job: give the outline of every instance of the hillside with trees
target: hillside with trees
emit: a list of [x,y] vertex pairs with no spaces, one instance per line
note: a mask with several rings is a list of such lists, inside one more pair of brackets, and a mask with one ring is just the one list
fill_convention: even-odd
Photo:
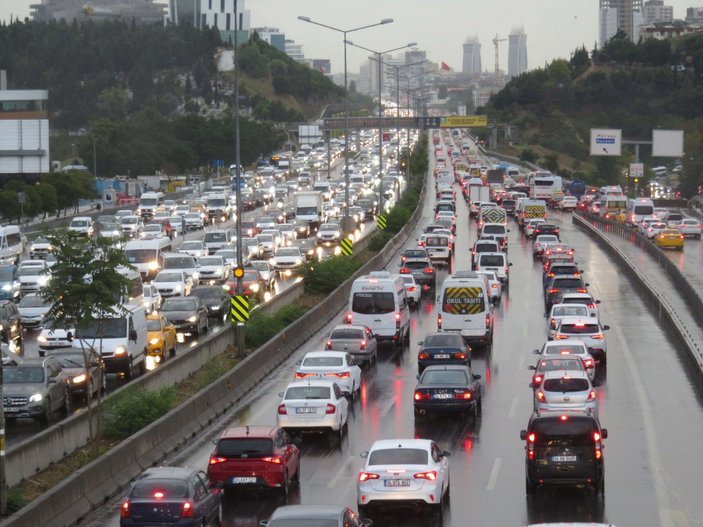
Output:
[[[569,60],[556,60],[542,68],[530,71],[512,79],[503,90],[493,96],[485,111],[499,122],[517,125],[519,142],[511,152],[540,163],[567,176],[582,177],[594,184],[615,183],[633,158],[632,154],[624,149],[621,158],[598,157],[592,159],[589,154],[590,128],[621,128],[625,139],[651,140],[651,129],[685,129],[685,155],[682,162],[681,190],[687,195],[696,193],[703,171],[703,33],[674,41],[649,40],[636,44],[628,41],[623,34],[618,34],[602,48],[589,52],[583,48],[576,50]],[[657,164],[671,163],[673,159],[651,159],[651,152],[641,149],[641,156],[645,162]]]

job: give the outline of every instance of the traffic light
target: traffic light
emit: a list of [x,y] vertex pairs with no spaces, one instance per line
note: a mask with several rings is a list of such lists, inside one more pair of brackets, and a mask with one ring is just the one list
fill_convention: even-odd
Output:
[[639,183],[639,178],[637,177],[634,178],[634,183]]

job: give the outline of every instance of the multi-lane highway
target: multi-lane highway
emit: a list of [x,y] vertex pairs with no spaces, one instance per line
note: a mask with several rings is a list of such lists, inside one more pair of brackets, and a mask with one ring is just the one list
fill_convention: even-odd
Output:
[[[510,286],[496,312],[493,352],[477,354],[473,361],[474,372],[482,375],[484,393],[482,418],[475,424],[463,419],[433,420],[418,428],[413,418],[412,395],[416,380],[418,341],[437,327],[434,300],[425,298],[418,312],[413,313],[411,346],[403,350],[383,349],[377,364],[364,372],[361,396],[356,400],[346,435],[340,445],[323,437],[304,437],[300,446],[302,454],[301,484],[288,503],[337,503],[356,507],[355,479],[363,460],[358,455],[380,438],[426,437],[436,440],[441,448],[451,451],[451,504],[444,517],[444,526],[513,526],[542,521],[606,521],[622,526],[634,525],[691,526],[702,525],[703,512],[698,475],[703,469],[703,458],[699,453],[699,439],[703,434],[700,403],[669,338],[616,265],[588,237],[573,226],[569,214],[551,213],[565,240],[576,249],[578,261],[596,298],[601,299],[601,319],[610,326],[608,372],[599,376],[598,403],[602,424],[611,432],[605,443],[605,498],[600,500],[586,490],[560,490],[547,493],[532,504],[525,499],[523,442],[518,437],[532,410],[529,365],[535,361],[531,351],[546,341],[546,326],[543,314],[540,266],[532,260],[530,245],[512,222],[508,249],[512,266]],[[213,440],[230,424],[274,424],[280,393],[292,379],[296,363],[306,351],[322,349],[326,332],[332,324],[284,363],[239,405],[165,464],[187,465],[206,468]],[[224,511],[226,526],[253,526],[266,519],[282,500],[267,493],[226,495]],[[458,201],[458,242],[453,270],[469,268],[469,249],[477,234],[465,203]],[[377,526],[429,526],[429,518],[412,511],[389,511],[374,519]],[[118,524],[121,495],[85,520],[83,525],[114,526]],[[432,220],[434,197],[429,193],[416,235]],[[438,283],[446,276],[446,271],[439,272]]]

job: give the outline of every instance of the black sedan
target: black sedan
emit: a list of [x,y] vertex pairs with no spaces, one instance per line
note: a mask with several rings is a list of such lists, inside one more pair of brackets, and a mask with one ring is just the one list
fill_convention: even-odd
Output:
[[424,340],[419,342],[420,349],[418,353],[418,370],[421,374],[426,367],[436,365],[446,365],[451,364],[456,365],[467,366],[471,366],[471,348],[467,345],[459,334],[447,333],[431,333],[426,336]]
[[229,312],[230,298],[221,286],[198,286],[191,291],[191,296],[200,298],[201,302],[205,305],[210,318],[220,319],[225,320]]
[[416,418],[429,415],[470,414],[476,419],[481,411],[481,386],[479,382],[481,375],[474,375],[467,366],[453,365],[444,365],[440,366],[430,366],[420,375],[414,393],[414,411]]
[[194,296],[177,296],[166,299],[163,304],[161,310],[162,314],[175,326],[177,332],[185,335],[198,336],[206,332],[209,327],[208,313],[207,309],[200,299]]
[[560,240],[559,233],[559,229],[556,225],[550,224],[545,223],[537,226],[534,232],[535,239],[539,235],[555,235]]

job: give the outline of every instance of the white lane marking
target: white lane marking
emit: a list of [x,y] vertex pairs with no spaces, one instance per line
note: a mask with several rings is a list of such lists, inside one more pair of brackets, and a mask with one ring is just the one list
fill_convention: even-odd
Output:
[[517,368],[519,372],[525,368],[525,356],[524,354],[520,354],[520,361],[519,359],[518,364]]
[[393,407],[395,404],[395,399],[390,399],[386,405],[383,408],[380,413],[380,416],[383,417],[387,415]]
[[495,488],[499,473],[502,463],[502,457],[497,457],[494,462],[486,489],[488,491],[493,491]]
[[515,396],[512,401],[508,414],[508,418],[510,418],[511,419],[515,417],[519,400],[520,399],[516,396]]
[[617,348],[627,364],[627,370],[630,374],[639,405],[639,409],[643,420],[647,447],[647,457],[651,470],[654,487],[658,502],[658,509],[661,527],[674,527],[674,522],[670,508],[668,491],[664,480],[667,476],[659,454],[660,448],[656,432],[654,419],[646,389],[639,373],[638,364],[635,360],[622,331],[617,325],[613,330],[619,342]]
[[340,479],[344,476],[347,469],[356,458],[353,456],[349,456],[345,462],[342,465],[334,476],[327,485],[327,489],[331,489],[335,487]]

